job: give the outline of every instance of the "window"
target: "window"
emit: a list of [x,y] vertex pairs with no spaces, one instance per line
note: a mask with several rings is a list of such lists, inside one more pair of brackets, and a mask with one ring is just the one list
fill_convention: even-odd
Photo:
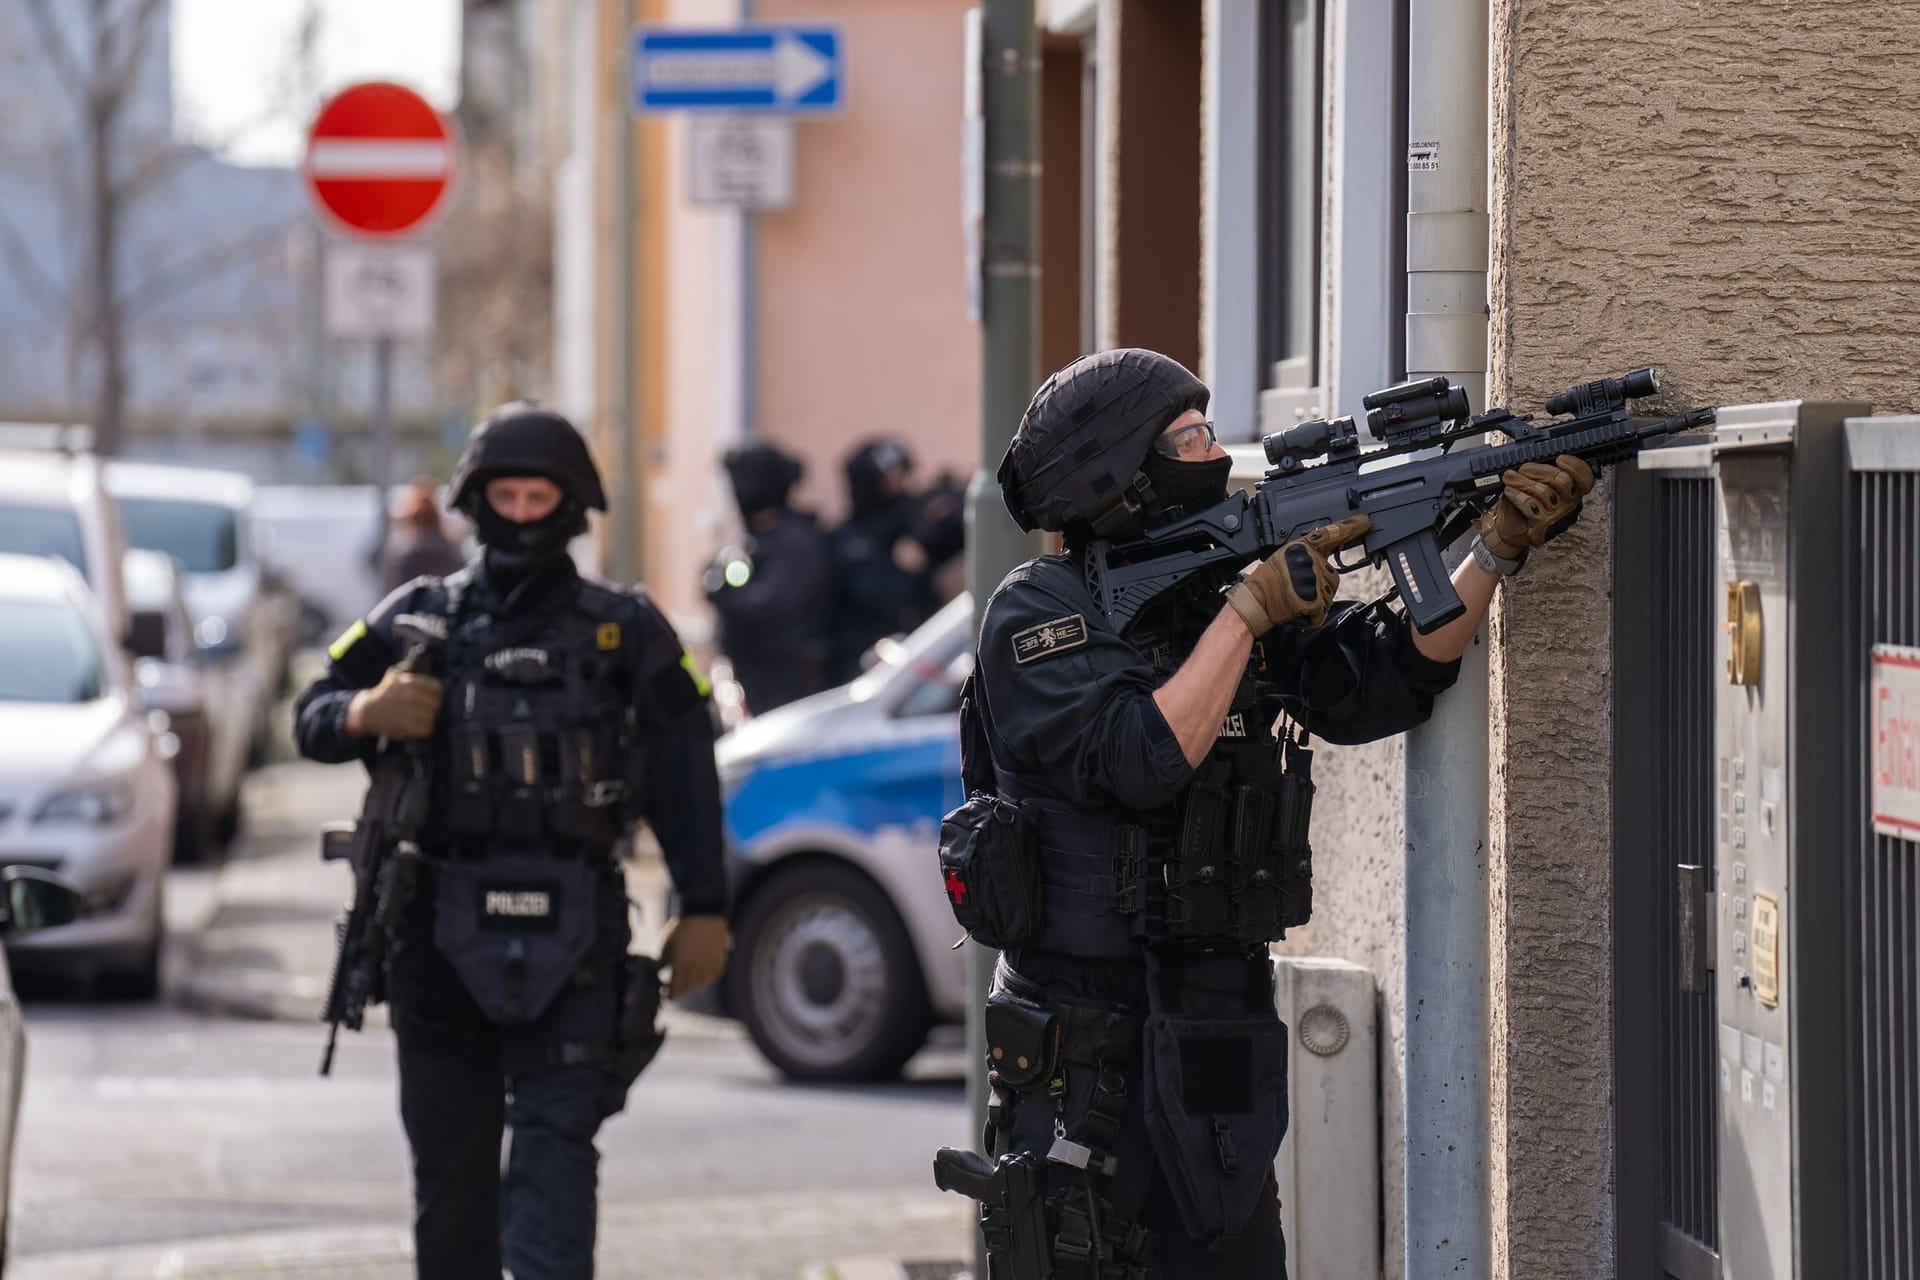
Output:
[[220,504],[149,498],[121,498],[118,504],[128,542],[135,547],[163,552],[177,559],[188,573],[211,573],[232,569],[237,563],[237,525],[234,509]]
[[58,558],[85,574],[86,560],[82,530],[77,514],[66,507],[0,506],[0,552]]
[[1276,0],[1260,7],[1260,277],[1259,352],[1269,394],[1263,397],[1262,416],[1264,429],[1275,430],[1325,410],[1320,401],[1319,339],[1323,105],[1321,73],[1326,0]]
[[82,615],[67,601],[0,601],[0,702],[79,703],[102,697],[103,679],[100,656]]

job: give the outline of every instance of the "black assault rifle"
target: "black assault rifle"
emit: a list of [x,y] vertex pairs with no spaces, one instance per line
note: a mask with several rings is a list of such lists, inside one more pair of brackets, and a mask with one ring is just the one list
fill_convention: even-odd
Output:
[[[1385,563],[1413,625],[1425,634],[1459,616],[1465,608],[1452,588],[1441,552],[1501,497],[1504,471],[1569,453],[1597,468],[1624,460],[1670,435],[1713,423],[1716,410],[1707,407],[1663,419],[1636,418],[1626,411],[1625,401],[1653,395],[1658,389],[1653,369],[1641,369],[1620,379],[1604,379],[1568,389],[1545,400],[1546,411],[1565,420],[1542,425],[1502,408],[1471,417],[1466,392],[1442,377],[1412,381],[1363,397],[1368,431],[1385,446],[1363,453],[1353,417],[1306,421],[1262,440],[1271,468],[1250,493],[1238,493],[1206,510],[1176,519],[1123,543],[1101,538],[1090,545],[1088,584],[1112,627],[1122,631],[1148,602],[1206,565],[1254,561],[1315,528],[1361,512],[1373,522],[1364,540],[1364,558],[1336,564],[1342,572]],[[1509,435],[1509,443],[1454,448],[1496,429]],[[1433,456],[1407,457],[1431,449]]]
[[[421,743],[391,744],[382,738],[370,767],[370,780],[360,816],[352,824],[331,824],[322,835],[322,859],[347,861],[353,874],[353,896],[345,913],[336,921],[337,949],[322,1019],[330,1026],[319,1074],[329,1075],[340,1025],[360,1031],[367,1006],[385,999],[383,985],[386,959],[414,886],[421,858],[416,844],[428,803],[425,751]],[[410,646],[398,669],[425,675],[438,676],[440,648],[447,634],[443,618],[408,614],[395,619],[394,632]]]

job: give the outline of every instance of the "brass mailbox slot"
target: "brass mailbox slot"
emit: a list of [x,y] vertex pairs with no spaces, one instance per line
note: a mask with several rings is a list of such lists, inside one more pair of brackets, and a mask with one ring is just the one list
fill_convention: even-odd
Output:
[[1727,668],[1729,683],[1738,686],[1756,686],[1760,683],[1762,626],[1759,586],[1753,581],[1734,581],[1727,584],[1725,629],[1728,635],[1729,649]]

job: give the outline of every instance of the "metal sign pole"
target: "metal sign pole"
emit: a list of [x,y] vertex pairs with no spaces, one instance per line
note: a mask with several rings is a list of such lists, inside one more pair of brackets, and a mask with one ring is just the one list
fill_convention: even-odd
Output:
[[376,566],[383,560],[388,538],[388,499],[392,453],[391,374],[393,339],[389,334],[375,338],[375,393],[372,423],[369,476],[373,489],[376,508],[376,525],[375,556]]
[[[616,168],[618,195],[616,246],[616,400],[613,418],[619,473],[619,494],[612,513],[614,543],[610,563],[613,581],[625,586],[637,581],[643,567],[639,555],[641,484],[638,477],[639,383],[635,366],[638,359],[638,310],[635,279],[638,254],[636,222],[638,211],[635,111],[635,90],[630,73],[618,131]],[[621,6],[624,32],[635,29],[635,0],[624,0]]]
[[[968,489],[966,525],[969,586],[975,607],[975,636],[988,594],[1015,565],[1041,552],[1037,539],[1019,531],[1004,506],[993,474],[1038,382],[1039,51],[1033,0],[982,0],[981,15],[980,108],[984,123],[981,282],[982,355],[980,465]],[[969,1063],[970,1143],[981,1135],[987,1107],[986,1048],[981,1015],[995,960],[992,950],[969,944],[967,1039]],[[975,1234],[974,1276],[983,1280],[987,1274],[983,1240]]]

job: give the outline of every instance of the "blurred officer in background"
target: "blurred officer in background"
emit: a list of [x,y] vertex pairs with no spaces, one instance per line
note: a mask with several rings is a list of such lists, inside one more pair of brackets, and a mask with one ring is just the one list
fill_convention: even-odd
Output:
[[436,484],[431,476],[416,476],[399,495],[393,514],[393,524],[382,557],[382,591],[386,594],[419,577],[446,577],[462,567],[466,558],[446,532],[436,497]]
[[861,673],[861,657],[879,639],[916,628],[934,609],[927,550],[914,536],[915,502],[911,485],[913,461],[905,446],[897,439],[881,438],[856,447],[845,462],[850,514],[831,536],[834,594],[833,682],[851,681]]
[[718,618],[720,648],[730,659],[751,711],[756,715],[826,688],[831,630],[832,588],[827,540],[812,514],[793,510],[787,499],[804,471],[800,461],[770,444],[745,445],[726,454],[724,460],[746,535],[741,546],[724,547],[705,573],[704,588]]
[[[298,701],[296,734],[302,754],[320,761],[368,760],[393,744],[420,743],[432,797],[417,843],[424,858],[385,975],[399,1047],[400,1107],[413,1158],[417,1269],[431,1280],[499,1277],[503,1261],[518,1280],[591,1276],[596,1229],[597,1127],[622,1107],[660,996],[653,962],[629,955],[628,900],[614,848],[641,817],[657,836],[680,901],[660,943],[675,998],[717,979],[729,947],[719,798],[707,682],[647,594],[580,576],[566,548],[606,498],[583,439],[564,418],[528,403],[500,407],[474,430],[451,481],[451,504],[473,520],[483,555],[446,578],[421,578],[396,591],[331,647],[329,669]],[[435,619],[444,629],[439,679],[396,666]],[[502,1126],[513,1134],[502,1187]]]
[[925,574],[934,607],[946,604],[966,588],[965,548],[965,481],[954,473],[945,472],[930,486],[914,495],[913,514],[909,524],[910,536],[924,549],[927,559]]

